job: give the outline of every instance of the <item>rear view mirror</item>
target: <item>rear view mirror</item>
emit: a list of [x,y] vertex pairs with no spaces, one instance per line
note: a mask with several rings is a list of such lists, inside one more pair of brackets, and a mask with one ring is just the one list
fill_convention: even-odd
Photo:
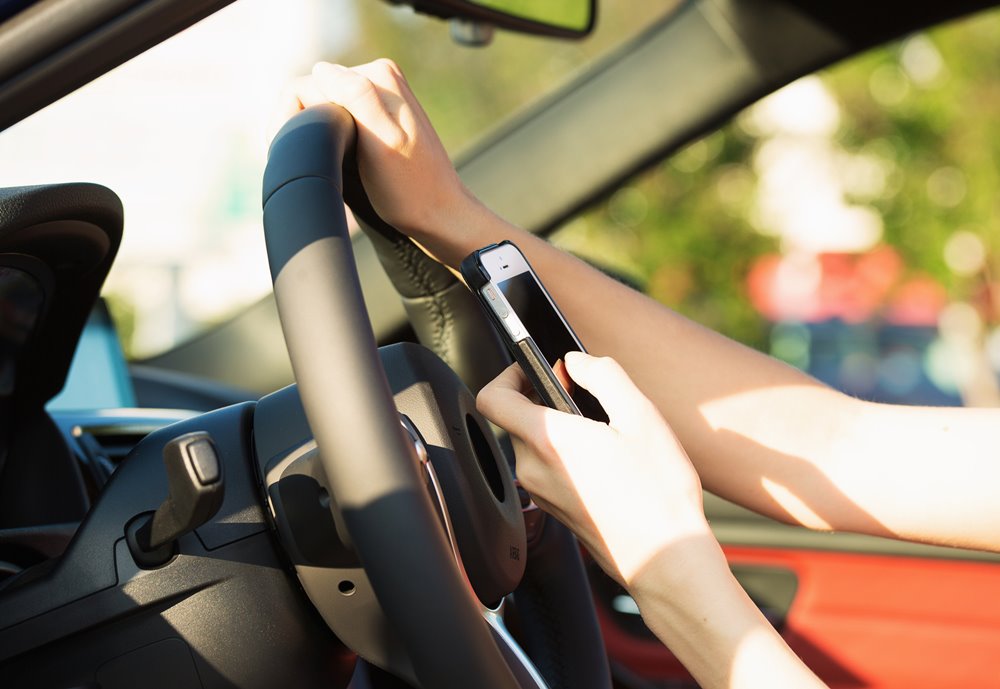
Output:
[[483,10],[498,13],[501,17],[510,21],[526,22],[540,28],[569,33],[579,36],[588,34],[593,25],[595,0],[469,0],[463,4]]
[[415,10],[443,18],[454,18],[530,34],[569,38],[583,38],[592,31],[596,15],[596,0],[389,0],[394,3],[412,5]]

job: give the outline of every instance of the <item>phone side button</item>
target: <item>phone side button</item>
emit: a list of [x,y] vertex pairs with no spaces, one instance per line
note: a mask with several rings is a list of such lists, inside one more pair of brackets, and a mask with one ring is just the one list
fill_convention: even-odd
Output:
[[488,285],[483,289],[483,293],[495,312],[499,318],[504,319],[510,314],[509,310],[503,300],[499,298],[495,290],[492,286]]

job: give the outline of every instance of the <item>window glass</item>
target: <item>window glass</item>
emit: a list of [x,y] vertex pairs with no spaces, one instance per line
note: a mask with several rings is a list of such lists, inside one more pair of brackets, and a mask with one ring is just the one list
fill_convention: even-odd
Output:
[[605,202],[567,224],[553,238],[556,243],[608,267],[641,285],[649,295],[709,326],[800,367],[836,387],[863,398],[915,404],[999,405],[996,373],[1000,368],[997,190],[1000,185],[1000,99],[995,71],[1000,13],[993,11],[904,39],[794,83],[754,105],[721,130],[693,144],[622,186]]
[[595,35],[580,43],[499,33],[488,48],[464,48],[451,41],[447,24],[377,0],[241,0],[0,134],[0,187],[83,180],[104,184],[122,196],[126,223],[124,245],[104,291],[129,354],[141,357],[167,349],[261,298],[271,289],[260,220],[260,182],[265,161],[267,124],[279,92],[292,77],[307,73],[318,59],[354,64],[387,55],[400,62],[451,151],[457,152],[509,114],[564,81],[594,58],[670,11],[678,2],[657,0],[605,0]]

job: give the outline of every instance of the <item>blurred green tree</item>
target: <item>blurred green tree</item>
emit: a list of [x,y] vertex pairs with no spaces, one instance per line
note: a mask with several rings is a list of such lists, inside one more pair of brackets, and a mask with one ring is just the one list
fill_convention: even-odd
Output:
[[[454,154],[519,109],[540,97],[585,68],[588,63],[678,6],[680,0],[602,0],[599,4],[597,24],[592,35],[581,41],[569,41],[498,31],[490,46],[480,48],[458,47],[450,37],[447,22],[415,14],[408,8],[367,1],[357,3],[358,41],[344,53],[331,55],[326,58],[351,65],[389,56],[400,65],[447,147]],[[385,54],[386,46],[392,46],[390,54]]]
[[[978,293],[1000,266],[996,249],[1000,172],[1000,84],[997,80],[1000,53],[996,49],[1000,12],[989,11],[883,46],[821,72],[820,77],[839,105],[841,118],[834,140],[845,156],[864,156],[885,174],[875,197],[854,200],[877,211],[883,226],[882,242],[894,247],[904,259],[906,275],[930,275],[956,299],[966,299]],[[765,348],[770,324],[754,310],[747,295],[746,276],[757,257],[782,250],[779,240],[756,231],[752,218],[759,180],[752,161],[764,138],[746,124],[745,114],[709,136],[690,145],[644,173],[557,232],[554,242],[625,274],[645,287],[647,293],[710,327],[756,347]],[[981,270],[957,268],[946,256],[976,253],[971,236],[981,240],[987,261]]]

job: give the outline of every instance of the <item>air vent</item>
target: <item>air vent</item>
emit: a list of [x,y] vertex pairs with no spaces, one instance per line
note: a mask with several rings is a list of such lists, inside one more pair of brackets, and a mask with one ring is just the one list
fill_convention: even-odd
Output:
[[117,466],[146,435],[154,429],[107,429],[95,428],[86,430],[81,429],[80,439],[92,440],[105,456],[110,460],[113,465]]
[[91,499],[95,498],[101,491],[113,472],[131,451],[148,433],[148,428],[120,428],[94,427],[88,428],[77,426],[72,429],[78,456]]
[[154,413],[146,416],[146,410],[115,410],[115,412],[74,415],[70,414],[56,415],[56,420],[64,430],[80,463],[82,473],[87,483],[91,500],[99,494],[110,476],[138,443],[150,433],[183,418],[191,416],[191,412],[174,412],[170,410],[150,410]]

